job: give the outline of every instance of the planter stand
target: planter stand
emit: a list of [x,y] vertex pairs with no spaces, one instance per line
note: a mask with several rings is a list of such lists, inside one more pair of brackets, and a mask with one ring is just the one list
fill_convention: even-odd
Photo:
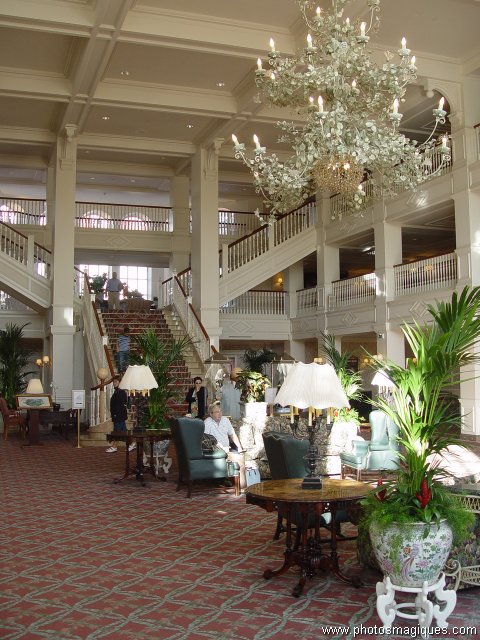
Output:
[[[425,581],[422,587],[404,587],[393,584],[388,576],[383,581],[376,584],[377,602],[377,612],[384,626],[391,627],[396,616],[406,619],[418,620],[420,627],[429,627],[435,617],[437,627],[444,629],[448,627],[447,618],[453,611],[456,605],[457,593],[452,590],[444,590],[445,584],[445,576],[443,572],[434,584],[430,585]],[[413,603],[395,603],[395,591],[417,594]],[[435,597],[435,601],[428,600],[428,595],[432,591]],[[414,613],[403,612],[402,609],[415,609]]]

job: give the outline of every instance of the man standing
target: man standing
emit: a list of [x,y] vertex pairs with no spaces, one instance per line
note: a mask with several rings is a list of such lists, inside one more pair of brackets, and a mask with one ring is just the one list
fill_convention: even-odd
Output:
[[[110,400],[110,411],[113,424],[113,431],[124,433],[127,429],[126,422],[128,415],[127,402],[128,404],[128,396],[126,390],[119,388],[120,379],[117,375],[113,380],[114,391]],[[105,451],[108,453],[112,453],[117,452],[117,443],[112,441],[112,445]],[[129,451],[133,450],[136,446],[134,442],[129,445]]]
[[122,282],[118,279],[116,271],[112,273],[112,278],[108,279],[106,286],[106,290],[108,295],[108,311],[119,310],[119,293],[123,290],[123,286]]

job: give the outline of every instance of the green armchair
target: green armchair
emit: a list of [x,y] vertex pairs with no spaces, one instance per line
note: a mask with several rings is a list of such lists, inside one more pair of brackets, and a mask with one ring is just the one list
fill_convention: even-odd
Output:
[[187,485],[187,497],[191,497],[193,482],[199,480],[208,480],[223,479],[228,476],[227,463],[227,455],[222,449],[206,452],[202,451],[202,438],[204,434],[204,422],[200,419],[184,418],[170,419],[171,434],[176,448],[178,467],[178,473],[177,492],[182,483]]
[[379,470],[397,470],[399,459],[399,446],[397,440],[398,428],[386,414],[378,409],[369,413],[369,420],[371,431],[371,441],[365,441],[361,439],[352,441],[352,451],[341,453],[342,478],[345,474],[345,469],[349,467],[355,469],[357,480],[361,480],[361,471],[366,470],[370,471]]

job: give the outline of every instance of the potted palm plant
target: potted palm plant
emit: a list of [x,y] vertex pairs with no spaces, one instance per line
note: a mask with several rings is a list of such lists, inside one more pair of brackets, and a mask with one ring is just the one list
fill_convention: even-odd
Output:
[[0,331],[0,393],[5,399],[9,408],[14,408],[16,405],[16,394],[23,392],[27,385],[25,377],[35,372],[24,370],[30,362],[32,351],[24,347],[22,343],[24,336],[24,329],[29,323],[19,325],[7,323],[5,329]]
[[433,321],[423,326],[415,322],[402,328],[413,355],[403,367],[389,361],[374,359],[373,369],[383,371],[395,385],[389,398],[379,396],[372,404],[387,414],[399,428],[398,438],[401,451],[401,464],[393,479],[378,486],[363,502],[364,515],[362,525],[369,528],[374,553],[383,572],[390,577],[393,584],[410,587],[420,587],[425,579],[430,585],[436,581],[448,555],[453,538],[457,542],[467,535],[473,516],[462,507],[457,497],[441,483],[442,470],[431,461],[432,454],[442,454],[449,445],[456,444],[462,421],[461,415],[452,403],[442,402],[442,395],[465,379],[466,367],[477,361],[475,347],[480,337],[480,288],[467,288],[459,294],[454,293],[450,301],[427,306]]
[[135,347],[134,351],[130,356],[130,363],[135,364],[144,364],[149,366],[158,384],[158,388],[152,389],[139,421],[144,427],[154,429],[162,429],[167,427],[166,421],[170,411],[169,402],[184,397],[184,389],[180,390],[175,386],[176,378],[172,365],[182,360],[185,349],[192,344],[192,339],[188,336],[170,341],[165,341],[159,338],[154,329],[149,329],[134,338]]

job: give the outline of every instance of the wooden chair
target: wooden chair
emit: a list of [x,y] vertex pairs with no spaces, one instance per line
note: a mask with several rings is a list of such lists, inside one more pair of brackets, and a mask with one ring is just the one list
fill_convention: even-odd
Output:
[[25,438],[26,434],[26,422],[24,417],[19,411],[10,409],[8,407],[6,401],[3,397],[0,397],[0,411],[2,415],[3,422],[4,436],[5,441],[8,436],[8,431],[10,427],[14,426],[18,427],[23,438]]

